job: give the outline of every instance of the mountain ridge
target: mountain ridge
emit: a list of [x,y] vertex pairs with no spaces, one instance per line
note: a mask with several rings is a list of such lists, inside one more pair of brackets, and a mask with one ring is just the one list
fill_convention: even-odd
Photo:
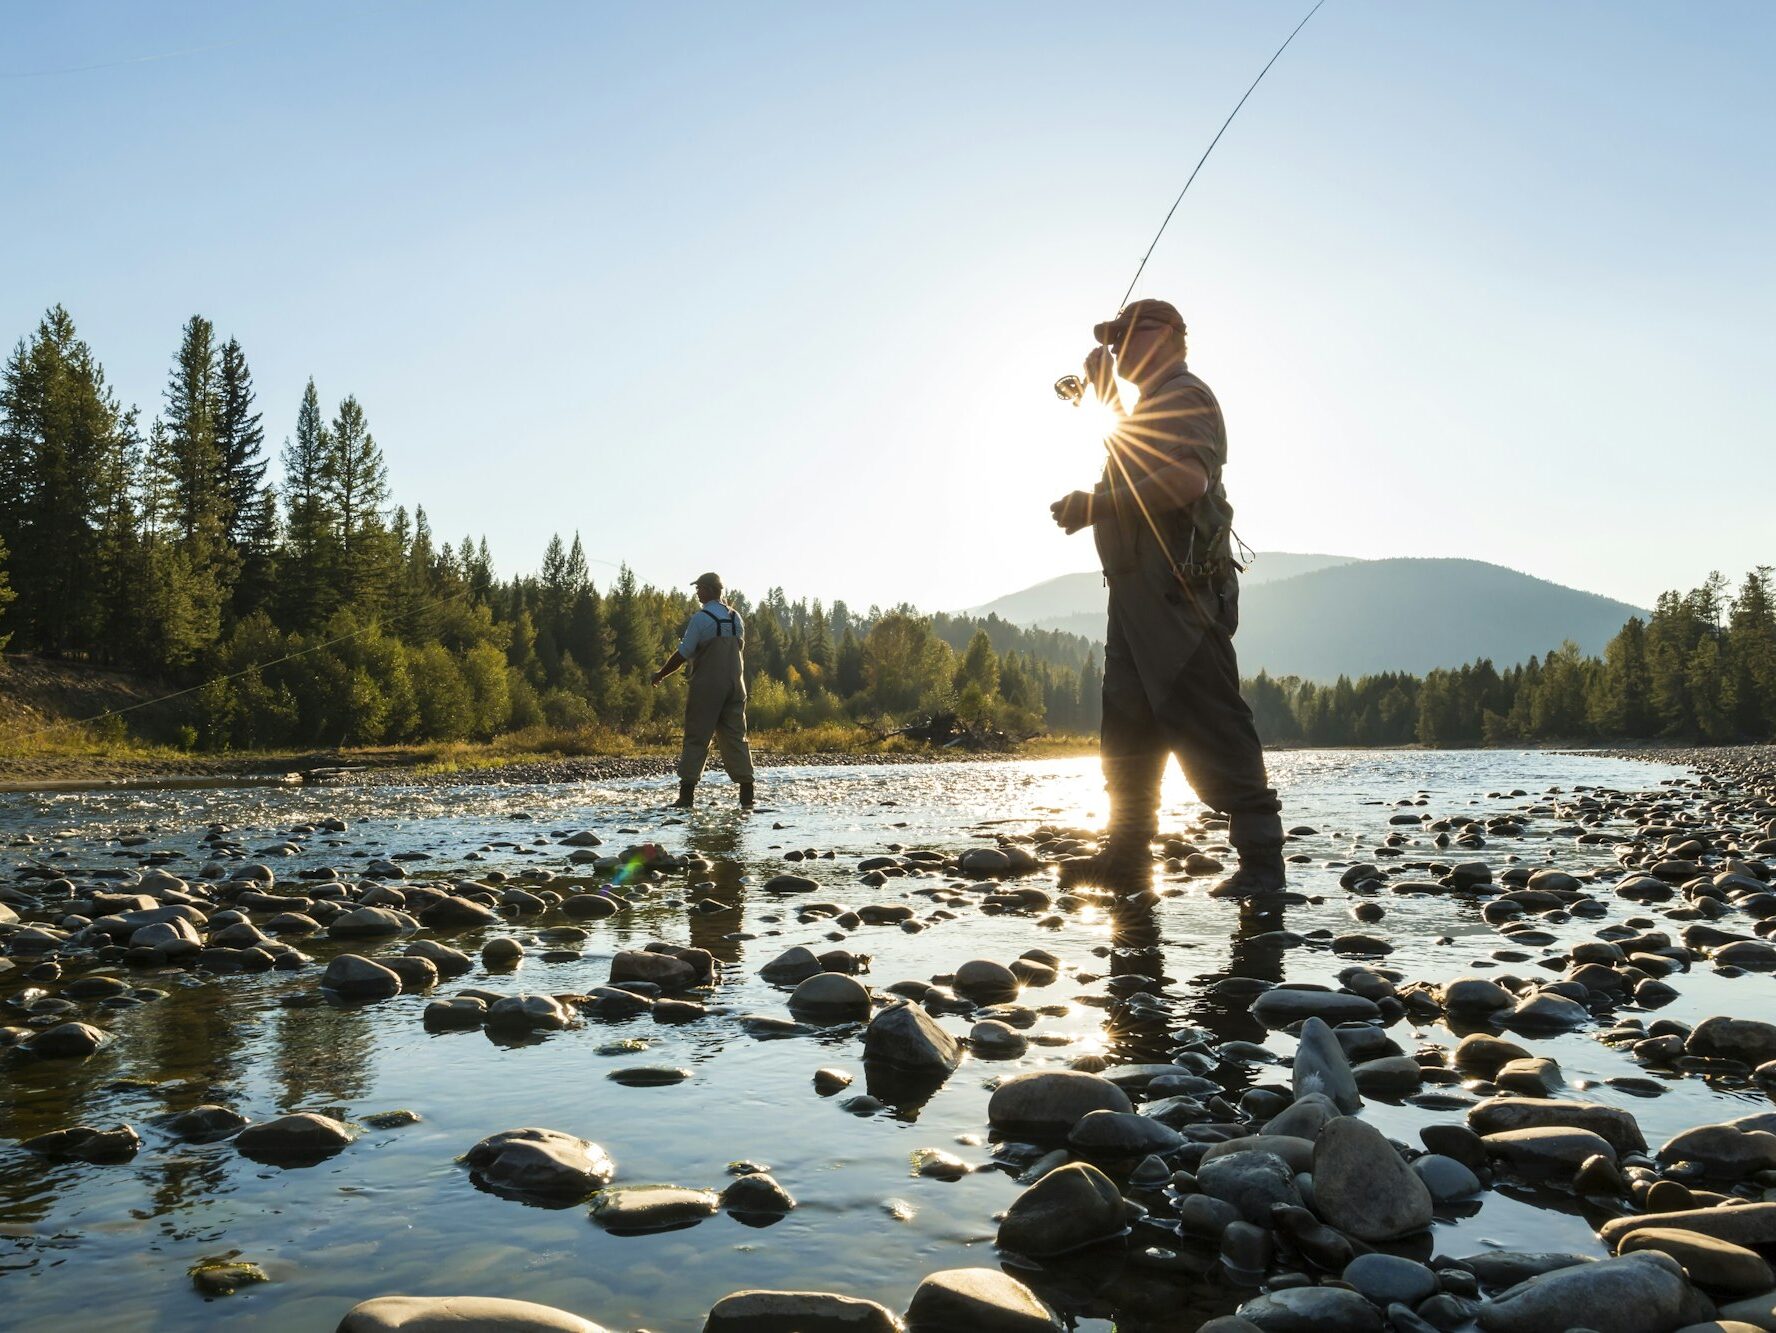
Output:
[[[1570,638],[1586,653],[1598,654],[1630,616],[1647,616],[1642,608],[1485,561],[1445,557],[1398,557],[1377,559],[1261,552],[1253,568],[1288,569],[1287,560],[1307,562],[1309,567],[1269,577],[1242,578],[1241,629],[1236,640],[1243,674],[1295,675],[1318,680],[1391,671],[1422,672],[1488,658],[1502,668],[1546,652]],[[975,608],[973,614],[993,614],[1102,641],[1105,626],[1101,577],[1082,573],[1049,580]],[[1017,617],[1032,606],[1041,613]]]

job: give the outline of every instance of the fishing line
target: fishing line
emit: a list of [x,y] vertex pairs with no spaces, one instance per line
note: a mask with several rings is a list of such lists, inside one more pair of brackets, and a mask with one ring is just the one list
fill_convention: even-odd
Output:
[[1119,310],[1127,303],[1141,277],[1147,263],[1192,184],[1228,128],[1265,76],[1302,29],[1326,1],[1318,0],[1291,32],[1264,66],[1231,111],[1199,159],[1173,203],[1139,264],[1124,296],[1117,306]]

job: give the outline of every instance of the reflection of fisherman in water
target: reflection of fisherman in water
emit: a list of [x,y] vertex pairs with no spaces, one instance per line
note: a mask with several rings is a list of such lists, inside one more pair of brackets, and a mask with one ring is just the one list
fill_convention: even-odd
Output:
[[[1241,904],[1237,923],[1230,936],[1228,959],[1223,969],[1201,973],[1181,988],[1166,975],[1164,942],[1152,900],[1119,900],[1111,910],[1111,951],[1107,959],[1108,975],[1125,979],[1113,985],[1114,999],[1105,1019],[1106,1036],[1117,1058],[1133,1062],[1166,1062],[1176,1043],[1169,1034],[1181,1021],[1209,1030],[1218,1043],[1234,1040],[1263,1042],[1268,1030],[1248,1012],[1256,988],[1221,983],[1245,981],[1275,984],[1283,980],[1283,946],[1269,936],[1284,929],[1283,911],[1247,901]],[[1181,1001],[1181,1007],[1161,1007],[1133,998],[1140,992]]]
[[745,895],[743,883],[744,868],[739,859],[741,821],[735,817],[687,825],[688,852],[710,863],[708,871],[698,875],[694,900],[710,899],[724,904],[727,911],[693,911],[689,913],[690,944],[708,951],[722,963],[737,963],[741,955],[740,942],[725,938],[737,930]]

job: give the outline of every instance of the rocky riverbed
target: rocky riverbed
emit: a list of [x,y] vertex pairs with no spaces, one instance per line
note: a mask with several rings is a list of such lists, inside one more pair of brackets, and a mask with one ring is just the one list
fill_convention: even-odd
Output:
[[1089,761],[781,768],[749,819],[716,783],[689,817],[659,808],[663,784],[631,773],[574,786],[107,792],[0,797],[0,1273],[10,1327],[35,1328],[857,1330],[1563,1330],[1776,1329],[1776,945],[1776,766],[1764,752],[1697,755],[1694,769],[1597,756],[1297,752],[1275,760],[1292,830],[1293,893],[1261,908],[1209,900],[1225,829],[1173,787],[1148,889],[1126,896],[1058,884],[1056,863],[1088,850],[1102,800]]

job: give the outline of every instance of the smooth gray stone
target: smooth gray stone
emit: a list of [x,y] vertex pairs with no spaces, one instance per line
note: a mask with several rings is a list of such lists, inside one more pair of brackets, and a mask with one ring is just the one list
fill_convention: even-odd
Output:
[[1446,1203],[1471,1198],[1480,1193],[1482,1187],[1478,1176],[1465,1165],[1451,1157],[1435,1153],[1427,1153],[1415,1159],[1411,1164],[1414,1171],[1425,1184],[1435,1203]]
[[1527,1280],[1482,1304],[1477,1320],[1485,1333],[1539,1333],[1572,1327],[1575,1316],[1611,1333],[1670,1333],[1684,1324],[1690,1289],[1681,1266],[1667,1255],[1653,1251],[1644,1251],[1592,1263],[1564,1268]]
[[1312,1094],[1320,1094],[1330,1099],[1342,1112],[1353,1112],[1361,1107],[1362,1101],[1350,1063],[1332,1029],[1323,1018],[1314,1015],[1303,1022],[1293,1066],[1293,1089],[1297,1099]]
[[336,1333],[443,1333],[447,1330],[483,1333],[604,1333],[602,1327],[569,1312],[521,1300],[468,1296],[444,1297],[383,1296],[354,1305],[337,1326]]
[[1198,1186],[1204,1194],[1233,1205],[1245,1220],[1261,1225],[1268,1225],[1273,1204],[1300,1206],[1302,1202],[1294,1180],[1295,1174],[1284,1160],[1271,1152],[1243,1151],[1204,1161],[1197,1174]]
[[1343,1271],[1342,1280],[1374,1303],[1383,1306],[1396,1302],[1414,1307],[1440,1289],[1437,1275],[1426,1265],[1398,1256],[1377,1252],[1356,1257]]
[[1241,1306],[1238,1315],[1265,1333],[1378,1333],[1383,1327],[1382,1312],[1356,1292],[1335,1287],[1309,1286],[1268,1293]]
[[1409,1235],[1431,1225],[1433,1205],[1429,1189],[1380,1131],[1366,1122],[1348,1116],[1329,1122],[1315,1143],[1313,1180],[1314,1210],[1325,1222],[1365,1242],[1373,1243]]
[[998,1245],[1003,1249],[1032,1258],[1046,1258],[1075,1251],[1122,1234],[1128,1225],[1125,1204],[1113,1181],[1088,1163],[1069,1163],[1045,1174],[1013,1201],[998,1229]]

